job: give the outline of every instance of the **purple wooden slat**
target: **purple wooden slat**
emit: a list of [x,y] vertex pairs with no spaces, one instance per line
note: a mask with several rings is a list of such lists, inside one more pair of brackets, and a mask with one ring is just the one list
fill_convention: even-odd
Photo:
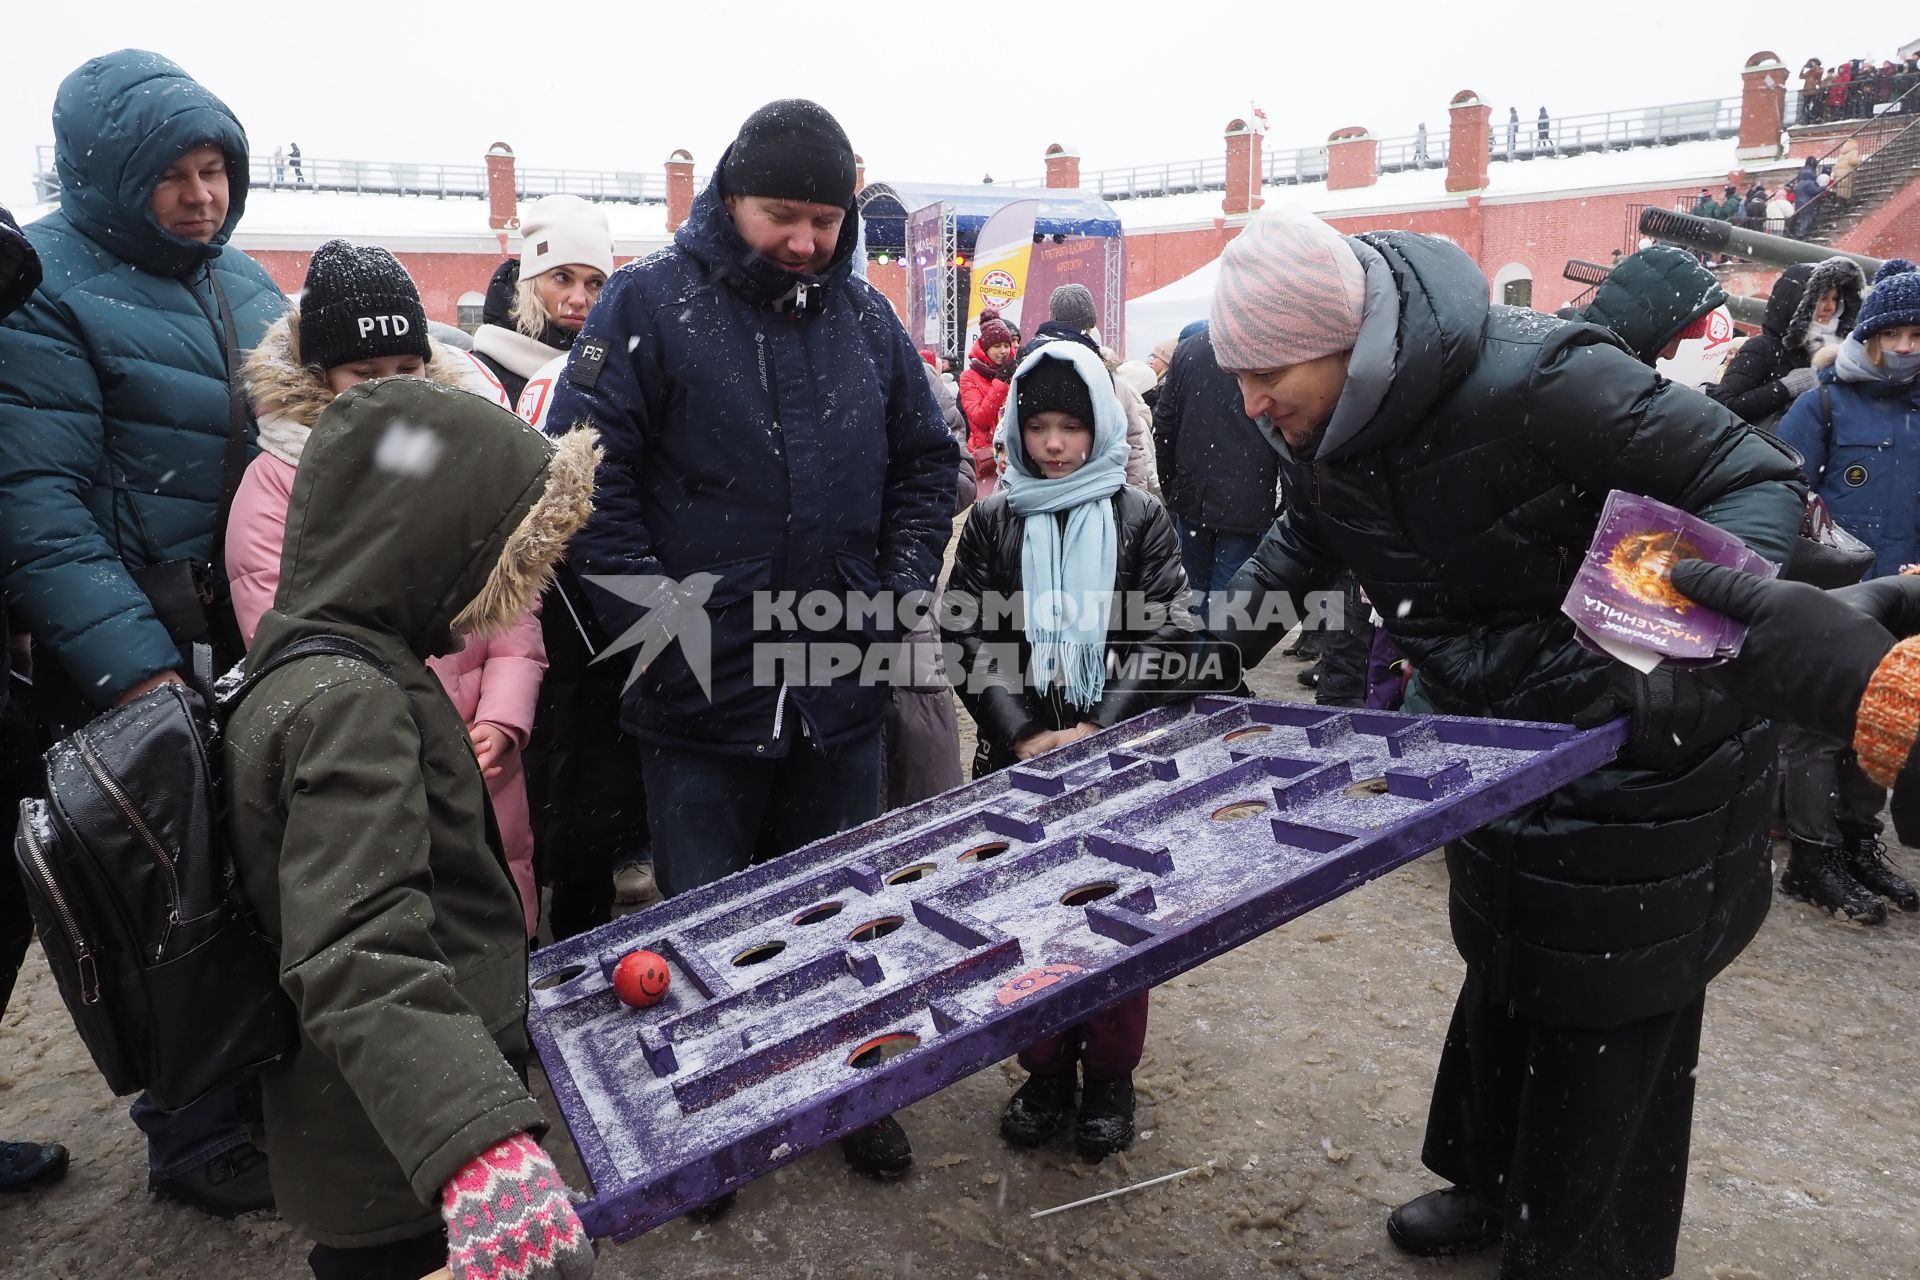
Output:
[[[1625,736],[1622,722],[1585,733],[1563,726],[1335,710],[1272,702],[1208,698],[1134,719],[1075,744],[619,920],[533,955],[530,1033],[596,1192],[581,1214],[592,1235],[627,1239],[1068,1027],[1137,990],[1163,982],[1611,761]],[[631,1011],[611,995],[612,965],[642,946],[668,959],[674,986],[659,1006]],[[865,1070],[850,1063],[866,1047],[905,1044],[918,1044]]]

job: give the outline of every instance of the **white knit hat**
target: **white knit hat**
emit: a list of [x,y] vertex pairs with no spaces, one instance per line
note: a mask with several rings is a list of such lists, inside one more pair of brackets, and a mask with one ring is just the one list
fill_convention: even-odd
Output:
[[556,194],[541,198],[531,206],[520,224],[522,237],[521,278],[526,281],[555,268],[570,264],[583,264],[610,276],[614,268],[611,231],[606,214],[594,204],[571,194]]

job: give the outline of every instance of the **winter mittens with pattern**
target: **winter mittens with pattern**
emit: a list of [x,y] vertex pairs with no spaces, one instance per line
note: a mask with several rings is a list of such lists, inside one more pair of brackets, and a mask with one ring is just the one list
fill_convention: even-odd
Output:
[[523,1132],[490,1148],[464,1166],[442,1190],[442,1213],[448,1233],[450,1275],[456,1280],[584,1280],[593,1272],[594,1252],[558,1169],[531,1135]]

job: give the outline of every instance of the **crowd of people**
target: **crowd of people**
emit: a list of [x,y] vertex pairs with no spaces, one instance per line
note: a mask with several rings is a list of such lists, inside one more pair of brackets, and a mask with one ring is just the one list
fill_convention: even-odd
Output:
[[1888,58],[1876,66],[1871,58],[1854,58],[1828,67],[1818,58],[1809,58],[1800,71],[1799,124],[1810,124],[1870,117],[1892,104],[1891,110],[1901,112],[1920,110],[1920,106],[1907,96],[1920,81],[1920,53],[1912,53],[1897,61]]
[[[977,778],[1195,694],[1138,672],[1129,655],[1200,643],[1257,666],[1316,592],[1344,592],[1350,624],[1321,638],[1319,702],[1628,728],[1617,760],[1447,848],[1453,931],[1467,969],[1440,1055],[1422,1160],[1444,1185],[1392,1210],[1386,1233],[1415,1256],[1501,1247],[1503,1277],[1661,1277],[1674,1270],[1707,985],[1753,941],[1773,894],[1768,827],[1785,722],[1791,857],[1780,891],[1871,925],[1920,903],[1879,840],[1880,789],[1920,768],[1920,603],[1917,453],[1903,431],[1920,404],[1920,270],[1894,260],[1868,281],[1844,258],[1781,277],[1762,333],[1707,395],[1653,372],[1725,297],[1692,254],[1658,247],[1630,256],[1571,320],[1490,304],[1487,276],[1448,241],[1395,230],[1344,236],[1304,212],[1269,211],[1227,245],[1209,314],[1135,366],[1102,347],[1088,290],[1058,288],[1030,338],[989,310],[952,389],[860,274],[852,146],[819,104],[774,101],[745,120],[669,248],[616,271],[606,219],[585,200],[552,195],[527,210],[521,255],[496,271],[472,353],[440,344],[405,267],[386,250],[330,240],[313,253],[296,303],[229,240],[247,209],[246,135],[220,99],[164,57],[131,50],[91,60],[64,81],[54,108],[62,207],[23,230],[0,226],[0,557],[14,638],[3,722],[10,801],[38,790],[37,753],[91,718],[194,676],[199,646],[259,677],[221,737],[232,857],[301,1028],[286,1058],[181,1110],[135,1101],[154,1191],[224,1217],[273,1207],[309,1237],[321,1280],[586,1276],[593,1260],[527,1083],[526,954],[610,919],[617,869],[649,862],[658,893],[676,896],[959,783],[956,694],[978,726]],[[1610,489],[1676,504],[1788,563],[1812,489],[1878,558],[1851,595],[1690,567],[1674,583],[1753,625],[1745,653],[1714,675],[1636,670],[1580,645],[1560,605]],[[1027,1075],[999,1118],[1007,1143],[1037,1147],[1068,1123],[1085,1160],[1128,1149],[1150,1000],[1144,991],[1019,1055]],[[757,660],[818,645],[912,651],[911,678],[890,684]],[[914,601],[810,632],[759,607],[769,592]],[[841,1138],[849,1167],[882,1182],[912,1167],[910,1136],[890,1117]],[[0,1142],[0,1187],[27,1191],[66,1172],[57,1143]],[[10,868],[0,875],[0,1001],[28,949],[32,926]],[[707,645],[661,644],[690,609],[703,612]],[[368,661],[302,651],[320,637],[347,637]],[[639,669],[592,659],[640,641]],[[981,608],[995,596],[1078,607]],[[1840,636],[1829,669],[1803,658]]]

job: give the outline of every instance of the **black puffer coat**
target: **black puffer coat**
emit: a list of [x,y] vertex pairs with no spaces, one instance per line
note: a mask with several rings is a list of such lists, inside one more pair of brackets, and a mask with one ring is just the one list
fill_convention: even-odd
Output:
[[[956,548],[951,576],[942,598],[941,617],[951,679],[978,727],[974,778],[1014,763],[1013,743],[1039,732],[1067,728],[1089,719],[1105,728],[1158,705],[1162,692],[1138,681],[1111,679],[1112,661],[1140,647],[1194,641],[1197,627],[1187,610],[1188,587],[1170,517],[1157,499],[1133,486],[1122,486],[1112,497],[1117,539],[1113,628],[1109,630],[1110,677],[1098,706],[1088,716],[1064,704],[1057,689],[1012,688],[983,678],[991,658],[1018,653],[1018,672],[1027,672],[1031,657],[1020,619],[1001,612],[983,618],[982,599],[1011,595],[1020,585],[1026,519],[1015,514],[1002,491],[974,507]],[[1143,600],[1146,609],[1123,608],[1122,600]]]
[[1836,257],[1819,264],[1797,264],[1784,270],[1771,291],[1761,333],[1746,340],[1727,367],[1719,383],[1706,393],[1750,423],[1762,426],[1788,409],[1796,395],[1779,381],[1794,369],[1810,366],[1812,353],[1806,341],[1819,300],[1830,290],[1839,293],[1838,334],[1842,338],[1852,330],[1867,282],[1863,270],[1849,259]]
[[[1416,235],[1386,231],[1352,239],[1368,269],[1367,315],[1347,385],[1369,378],[1381,395],[1373,414],[1322,441],[1312,459],[1289,455],[1281,471],[1287,509],[1229,589],[1301,592],[1326,587],[1349,565],[1416,671],[1408,709],[1462,715],[1564,722],[1597,702],[1625,669],[1578,646],[1560,606],[1610,489],[1624,488],[1681,506],[1737,534],[1770,559],[1785,560],[1805,498],[1793,459],[1704,396],[1656,377],[1599,328],[1487,303],[1486,279],[1460,249]],[[1720,702],[1656,767],[1624,759],[1457,843],[1449,850],[1453,928],[1461,953],[1517,1012],[1554,1024],[1610,1028],[1683,1006],[1747,943],[1765,915],[1771,885],[1763,819],[1775,740],[1771,728]],[[1243,636],[1222,623],[1250,666],[1280,639],[1275,630]],[[1397,331],[1380,335],[1373,319],[1397,306]]]
[[1209,334],[1201,331],[1179,344],[1168,367],[1153,414],[1153,435],[1162,490],[1169,509],[1190,526],[1241,534],[1262,534],[1275,518],[1278,456],[1246,413],[1236,378],[1217,366]]

